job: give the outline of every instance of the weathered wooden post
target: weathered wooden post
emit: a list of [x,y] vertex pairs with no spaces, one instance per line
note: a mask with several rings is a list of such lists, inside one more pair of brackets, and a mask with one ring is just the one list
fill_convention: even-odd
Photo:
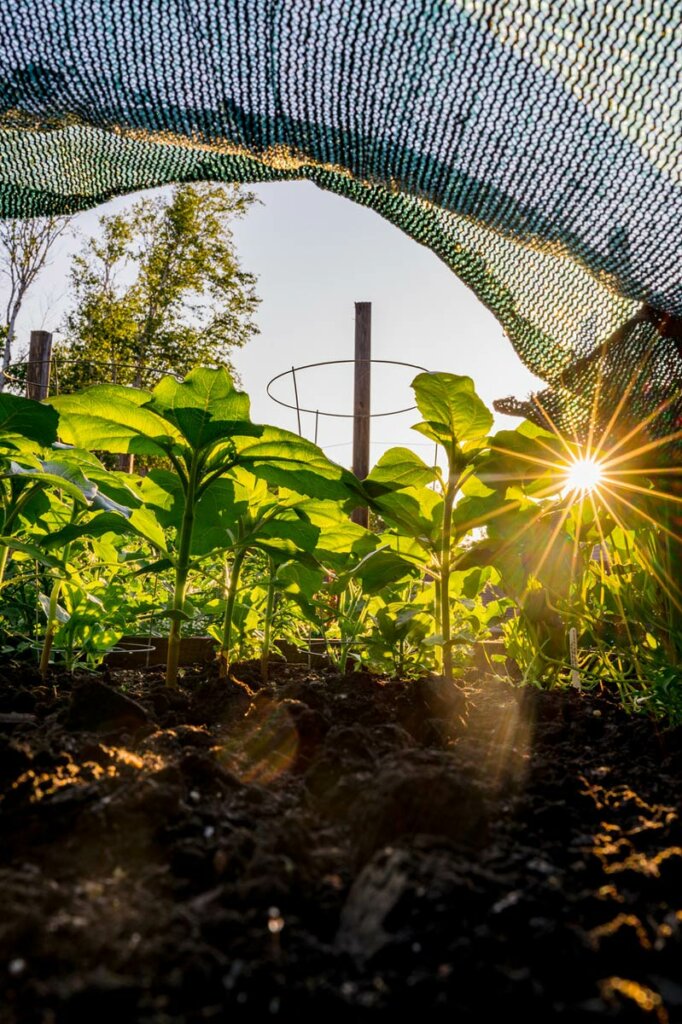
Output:
[[[371,387],[371,302],[356,302],[355,307],[355,338],[353,454],[352,469],[358,479],[363,480],[369,475],[370,441]],[[352,513],[351,520],[367,528],[369,515],[367,508],[358,508]]]
[[26,394],[28,398],[39,400],[46,398],[49,392],[52,340],[52,333],[44,331],[31,331],[30,338],[29,357],[27,367],[27,373]]

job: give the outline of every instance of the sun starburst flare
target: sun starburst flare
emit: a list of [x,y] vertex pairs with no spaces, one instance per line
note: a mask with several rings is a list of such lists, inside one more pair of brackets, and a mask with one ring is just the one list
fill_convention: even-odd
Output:
[[[680,387],[671,390],[645,415],[634,416],[628,406],[641,382],[649,361],[643,358],[633,370],[630,379],[621,383],[619,399],[612,408],[605,392],[605,361],[596,366],[597,377],[587,429],[572,434],[560,428],[537,395],[533,399],[538,414],[534,421],[554,437],[535,436],[537,448],[515,449],[503,442],[493,448],[497,455],[507,458],[509,490],[505,504],[488,516],[489,521],[514,511],[520,501],[518,489],[531,481],[528,497],[537,503],[537,514],[528,518],[502,543],[501,552],[512,551],[541,523],[547,511],[543,498],[559,498],[554,528],[538,535],[538,545],[526,553],[531,577],[537,577],[561,550],[560,534],[569,518],[574,541],[566,585],[577,583],[585,547],[606,551],[613,529],[619,529],[624,550],[611,551],[606,571],[624,579],[638,563],[653,581],[658,610],[667,624],[662,630],[660,642],[672,651],[674,622],[682,620],[682,586],[678,580],[682,554],[682,469],[676,456],[682,437],[682,409]],[[613,618],[618,621],[638,677],[642,675],[641,639],[632,618],[637,614],[632,597],[625,599],[620,584],[612,588]]]
[[598,488],[604,477],[604,472],[601,462],[591,457],[574,460],[566,469],[565,474],[567,491],[583,495],[590,493]]

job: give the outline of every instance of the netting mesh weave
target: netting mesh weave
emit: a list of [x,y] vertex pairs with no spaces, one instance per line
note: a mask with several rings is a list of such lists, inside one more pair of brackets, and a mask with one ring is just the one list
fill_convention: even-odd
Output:
[[[531,404],[508,401],[499,407],[538,418],[549,413],[561,429],[583,433],[596,407],[604,424],[627,385],[629,416],[646,420],[648,436],[679,430],[682,369],[681,179],[682,5],[666,0],[257,0],[8,0],[0,9],[0,216],[11,217],[80,210],[120,193],[176,181],[305,179],[370,207],[436,252],[497,316],[523,361],[549,385]],[[680,444],[671,438],[666,457],[679,462]]]

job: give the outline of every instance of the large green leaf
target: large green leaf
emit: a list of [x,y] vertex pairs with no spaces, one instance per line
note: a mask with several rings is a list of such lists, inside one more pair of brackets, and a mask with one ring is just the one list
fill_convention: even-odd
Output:
[[299,552],[306,552],[311,553],[315,550],[320,533],[320,529],[307,521],[289,513],[269,520],[262,525],[254,537],[254,546],[279,558],[285,554],[289,557]]
[[429,550],[414,537],[406,535],[404,532],[385,532],[379,535],[381,545],[389,548],[404,559],[420,567],[424,567],[430,560]]
[[529,503],[525,508],[518,506],[491,520],[488,530],[489,538],[485,545],[487,561],[498,569],[502,578],[502,587],[506,593],[518,598],[524,591],[531,576],[553,593],[567,595],[576,569],[574,545],[567,532],[563,514],[559,511],[543,511],[543,507]]
[[492,415],[475,391],[472,378],[446,373],[420,373],[412,382],[418,408],[425,422],[416,426],[420,432],[446,446],[458,445],[463,450],[485,439],[493,423]]
[[239,524],[247,512],[249,506],[243,495],[237,493],[232,480],[224,477],[216,481],[202,496],[195,507],[195,527],[192,545],[192,553],[200,555],[205,554],[213,550],[223,550],[231,546],[239,536]]
[[418,539],[431,539],[438,524],[442,519],[442,511],[443,499],[430,489],[423,487],[415,487],[385,494],[374,500],[373,505],[386,521],[411,537]]
[[55,446],[56,454],[51,457],[64,465],[72,465],[79,468],[89,480],[98,485],[99,489],[110,499],[122,506],[137,507],[142,503],[137,487],[141,478],[133,474],[111,471],[106,469],[95,455],[82,449],[60,446]]
[[26,555],[52,568],[63,568],[61,561],[57,558],[48,554],[42,545],[38,543],[32,543],[20,540],[12,536],[0,536],[0,547],[6,547],[18,552]]
[[365,556],[359,563],[338,576],[330,588],[331,593],[340,593],[348,584],[349,580],[357,580],[361,582],[363,591],[367,593],[376,593],[388,585],[415,573],[415,567],[398,556],[395,552],[390,550],[378,549]]
[[296,506],[313,525],[319,528],[319,535],[315,553],[317,558],[326,565],[335,566],[345,566],[350,558],[360,558],[376,548],[378,544],[377,536],[351,521],[339,506],[331,502],[321,500],[307,499]]
[[19,435],[37,443],[44,447],[48,447],[56,440],[58,416],[55,410],[49,406],[33,400],[5,393],[0,393],[0,435]]
[[[14,501],[21,494],[22,500],[21,510],[17,520],[25,526],[36,524],[49,512],[52,507],[51,496],[42,488],[34,488],[30,497],[26,498],[23,493],[25,485],[21,485],[17,488],[12,487],[12,497]],[[13,529],[18,530],[16,522]]]
[[147,540],[156,548],[161,551],[166,551],[166,538],[157,518],[150,510],[144,508],[132,509],[128,518],[128,522],[133,532],[142,538]]
[[340,501],[352,500],[355,504],[364,503],[362,488],[352,473],[329,460],[315,444],[288,431],[268,426],[263,428],[263,435],[258,440],[240,439],[237,443],[238,461],[241,466],[275,486],[281,486],[313,498]]
[[128,486],[123,485],[115,475],[108,473],[94,457],[79,458],[77,453],[67,450],[55,454],[51,459],[43,461],[35,460],[35,466],[23,466],[12,461],[9,466],[9,473],[15,481],[32,481],[44,488],[55,488],[72,499],[78,504],[107,512],[118,513],[126,517],[130,517],[131,507],[117,499],[131,500],[137,506],[141,501]]
[[295,495],[281,490],[276,497],[269,489],[266,480],[258,478],[248,471],[238,466],[234,466],[229,471],[229,481],[234,490],[235,502],[248,506],[254,516],[275,503],[281,506],[285,505],[291,505],[294,498],[298,502],[303,500],[300,495]]
[[486,526],[493,516],[500,515],[500,510],[508,504],[503,493],[493,491],[485,495],[465,495],[457,503],[453,511],[453,525],[459,538],[464,537],[470,530],[481,527]]
[[372,496],[380,495],[386,492],[407,487],[423,486],[434,481],[438,475],[435,467],[427,466],[417,454],[407,448],[395,447],[385,452],[374,466],[369,476],[364,482],[365,491]]
[[[151,529],[156,536],[154,529],[154,520],[146,519],[144,515],[144,510],[138,509],[129,519],[114,512],[100,512],[84,522],[71,523],[54,532],[44,539],[42,543],[47,548],[59,548],[78,540],[85,538],[102,537],[106,534],[116,534],[121,536],[132,535],[148,540],[147,533]],[[163,531],[160,537],[163,546]]]
[[325,574],[323,570],[302,564],[299,560],[291,560],[278,567],[276,573],[276,583],[279,589],[295,597],[302,597],[308,602],[312,601],[315,595],[322,587]]
[[375,622],[384,641],[393,646],[409,637],[413,643],[424,639],[431,628],[431,617],[418,607],[406,607],[401,603],[393,602],[378,610],[374,618]]
[[30,480],[38,483],[45,487],[51,487],[58,488],[70,497],[77,503],[83,505],[91,505],[98,494],[98,487],[93,481],[89,480],[77,466],[62,463],[55,461],[47,461],[40,464],[40,468],[29,469],[14,462],[10,462],[9,471],[12,476],[22,480]]
[[258,436],[261,428],[250,422],[250,402],[246,393],[236,390],[231,376],[225,368],[213,369],[201,367],[192,370],[182,382],[171,376],[164,377],[154,388],[148,408],[174,425],[194,450],[202,449],[222,439],[238,436]]
[[166,529],[175,529],[179,528],[184,513],[185,501],[182,484],[178,476],[169,470],[161,468],[154,468],[141,479],[138,486],[140,496],[145,506],[153,512],[162,527]]
[[148,392],[122,386],[104,384],[91,387],[77,393],[50,399],[50,403],[59,411],[59,430],[62,440],[81,448],[120,453],[160,456],[175,448],[184,441],[179,429],[146,406],[152,399]]

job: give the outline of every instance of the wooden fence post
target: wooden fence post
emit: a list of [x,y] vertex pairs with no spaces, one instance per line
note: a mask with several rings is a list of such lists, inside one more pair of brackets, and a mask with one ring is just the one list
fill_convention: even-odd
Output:
[[[370,445],[371,381],[371,302],[356,302],[355,307],[355,366],[354,371],[353,472],[359,480],[364,480],[369,473]],[[354,510],[351,517],[353,521],[364,527],[368,526],[369,513],[367,508],[359,508]]]
[[52,333],[44,331],[32,331],[30,335],[30,344],[27,371],[26,396],[33,399],[41,400],[47,397],[49,392],[52,340]]

